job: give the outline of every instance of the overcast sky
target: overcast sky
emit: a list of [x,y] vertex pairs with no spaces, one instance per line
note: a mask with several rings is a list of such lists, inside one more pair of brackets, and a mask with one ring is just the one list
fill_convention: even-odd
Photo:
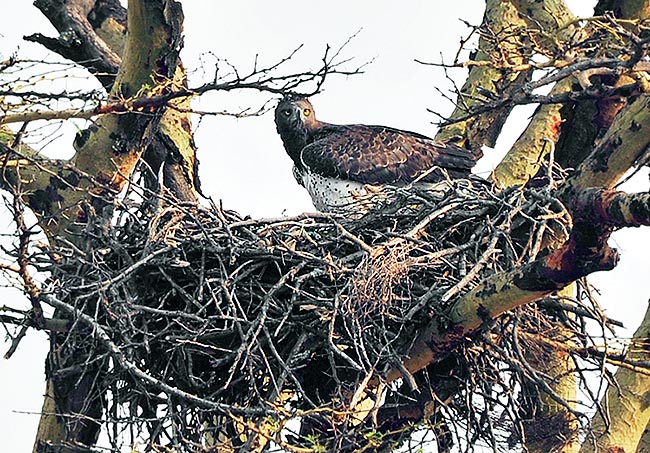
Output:
[[[431,136],[435,134],[435,117],[427,112],[427,107],[447,114],[453,108],[433,87],[446,91],[452,87],[440,70],[418,64],[413,60],[436,61],[453,59],[461,39],[468,31],[459,18],[478,25],[482,16],[483,2],[478,0],[457,0],[453,2],[379,0],[354,2],[339,0],[320,2],[300,0],[219,2],[211,0],[187,0],[183,2],[186,17],[183,60],[191,74],[190,85],[199,85],[212,70],[216,58],[226,59],[244,72],[250,70],[257,54],[259,64],[272,64],[304,44],[294,61],[287,64],[287,71],[318,68],[327,44],[336,49],[352,35],[359,32],[343,52],[343,58],[352,58],[349,69],[368,61],[363,74],[349,77],[334,77],[327,81],[324,92],[312,98],[317,116],[327,122],[381,124],[418,132]],[[236,119],[220,116],[205,117],[195,131],[204,193],[223,201],[224,207],[255,216],[277,216],[313,210],[309,197],[291,176],[291,164],[275,131],[272,113],[258,118]],[[33,442],[44,385],[43,365],[47,348],[46,335],[31,331],[11,360],[0,360],[0,423],[3,451],[28,452]],[[591,279],[604,289],[603,303],[611,316],[634,328],[642,317],[650,291],[647,282],[648,229],[631,231],[618,236],[616,245],[622,250],[622,262],[616,270]],[[43,50],[20,39],[23,35],[38,32],[55,36],[54,30],[28,1],[12,2],[11,20],[5,20],[0,37],[0,57],[6,57],[20,47],[19,56],[37,58],[46,54]],[[497,147],[480,166],[480,172],[487,172],[518,135],[531,110],[520,109],[515,116],[520,120],[511,121]],[[260,97],[231,93],[205,96],[198,108],[217,111],[225,108],[243,108],[258,101]],[[70,154],[72,138],[67,135],[45,150],[56,157]],[[570,3],[578,15],[589,16],[591,0],[575,0]],[[639,178],[635,190],[647,190],[647,179]],[[460,70],[452,74],[461,83],[466,73]],[[9,344],[1,345],[3,354]]]

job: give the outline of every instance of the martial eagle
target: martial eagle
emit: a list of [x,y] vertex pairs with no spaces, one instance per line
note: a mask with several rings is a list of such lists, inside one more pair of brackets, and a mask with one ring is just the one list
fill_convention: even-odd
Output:
[[405,131],[383,126],[355,125],[337,125],[319,121],[310,102],[304,97],[289,95],[284,97],[275,110],[275,122],[286,151],[294,163],[293,171],[297,181],[307,189],[316,208],[325,212],[343,212],[358,209],[357,201],[377,191],[377,187],[386,185],[405,186],[414,183],[424,186],[435,184],[447,179],[466,178],[478,158],[468,150],[452,144],[446,144],[417,133]]

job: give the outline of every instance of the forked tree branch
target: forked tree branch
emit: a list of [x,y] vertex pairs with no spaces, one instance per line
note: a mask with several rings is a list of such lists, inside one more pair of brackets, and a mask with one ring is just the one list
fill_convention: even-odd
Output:
[[[46,0],[35,0],[34,5],[41,10],[60,33],[57,38],[50,38],[38,33],[25,37],[26,40],[38,43],[69,60],[78,62],[86,67],[95,74],[105,87],[110,90],[120,66],[122,49],[115,44],[118,40],[106,40],[106,30],[113,27],[112,35],[121,35],[121,44],[124,45],[126,15],[118,0],[91,2],[83,1]],[[102,9],[111,9],[121,15],[115,16],[120,21],[101,21],[102,23],[91,23],[90,17],[96,18],[106,16],[102,13]],[[102,37],[97,31],[103,26]]]
[[[65,184],[28,167],[19,170],[22,175],[31,173],[35,177],[24,179],[21,183],[22,190],[28,194],[46,193],[50,196],[39,197],[40,203],[34,206],[33,198],[26,201],[36,213],[47,220],[43,222],[44,229],[51,238],[65,235],[68,228],[77,223],[85,223],[92,210],[100,209],[95,200],[119,192],[135,168],[144,150],[152,139],[151,135],[160,118],[158,106],[152,106],[145,111],[135,111],[128,107],[112,111],[113,114],[103,116],[75,140],[76,153],[70,162],[77,171],[93,176],[94,182],[83,179],[64,178]],[[174,2],[165,3],[152,1],[144,5],[135,1],[129,12],[131,32],[128,37],[120,69],[110,94],[111,102],[120,103],[119,99],[129,98],[141,94],[144,98],[145,88],[153,83],[160,90],[153,95],[162,95],[171,88],[164,82],[173,79],[176,68],[178,49],[169,43],[180,39],[182,15]],[[158,29],[165,29],[160,33],[152,33]]]

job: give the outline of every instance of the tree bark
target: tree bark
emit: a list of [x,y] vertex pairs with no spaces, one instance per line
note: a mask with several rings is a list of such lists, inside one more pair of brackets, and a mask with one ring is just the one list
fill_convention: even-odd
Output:
[[[17,183],[32,194],[44,190],[51,196],[35,211],[40,215],[44,229],[52,240],[57,241],[59,237],[74,242],[88,240],[75,234],[102,208],[105,202],[120,191],[134,170],[145,149],[153,138],[160,116],[157,110],[102,116],[86,131],[75,139],[75,156],[70,160],[72,174],[92,175],[86,178],[71,182],[66,186],[59,188],[55,177]],[[179,4],[173,1],[153,0],[130,0],[128,11],[129,31],[117,76],[111,90],[110,98],[127,97],[145,94],[151,83],[157,91],[169,89],[168,80],[172,79],[176,71],[182,24],[182,15]],[[46,451],[49,446],[57,446],[61,452],[70,452],[93,445],[96,441],[100,427],[95,420],[101,416],[103,394],[93,381],[102,374],[101,361],[96,365],[99,369],[85,370],[84,375],[65,378],[57,377],[56,357],[51,355],[50,360],[56,367],[50,371],[47,393],[34,451]],[[65,337],[52,336],[53,344],[65,343]],[[30,207],[34,207],[33,195],[28,201]]]
[[[573,453],[578,451],[580,447],[578,435],[578,421],[574,413],[570,411],[547,393],[539,394],[535,391],[528,395],[528,417],[523,421],[524,433],[524,444],[530,453],[544,453],[551,451],[562,453]],[[577,383],[575,373],[576,365],[569,351],[558,349],[534,338],[527,338],[524,354],[532,369],[550,378],[549,386],[553,392],[555,397],[560,397],[570,408],[575,409],[577,398]],[[567,329],[559,326],[551,333],[546,333],[547,338],[554,342],[572,345],[575,341],[574,334]],[[557,294],[572,298],[576,291],[576,284],[571,284]]]
[[[75,140],[76,155],[70,162],[43,160],[31,149],[10,150],[13,135],[0,128],[0,144],[7,157],[7,184],[12,186],[38,215],[52,241],[64,240],[75,243],[88,240],[77,235],[90,222],[104,217],[103,211],[143,160],[152,168],[143,170],[151,190],[169,190],[179,201],[197,201],[195,148],[192,139],[188,96],[172,101],[173,109],[150,108],[128,103],[131,98],[170,92],[185,86],[185,75],[177,59],[181,23],[180,10],[176,2],[159,0],[130,0],[128,15],[129,33],[124,41],[125,22],[120,20],[120,4],[114,0],[76,1],[38,0],[38,4],[57,4],[68,12],[50,14],[59,30],[70,29],[90,37],[79,48],[37,35],[31,39],[77,61],[90,55],[98,61],[86,64],[110,92],[110,100],[121,99],[127,107],[124,112],[104,114]],[[644,153],[650,142],[647,96],[641,96],[615,117],[616,109],[611,110],[609,129],[590,156],[581,149],[580,167],[559,192],[576,223],[568,241],[530,264],[488,278],[465,295],[445,316],[445,323],[431,322],[421,333],[402,365],[411,373],[417,372],[449,352],[458,342],[504,312],[561,290],[577,279],[594,271],[610,269],[616,264],[617,253],[606,244],[610,233],[616,228],[650,224],[650,194],[629,195],[608,190]],[[454,115],[464,118],[471,106],[488,91],[496,96],[521,88],[530,77],[531,70],[507,71],[526,62],[523,40],[532,37],[522,31],[540,26],[543,32],[573,33],[570,25],[574,19],[561,1],[526,2],[522,1],[495,2],[488,0],[485,20],[495,40],[482,36],[478,61],[488,61],[492,54],[502,54],[501,66],[473,66]],[[64,452],[95,443],[103,395],[88,400],[90,382],[74,379],[77,388],[63,392],[50,378],[35,452],[49,444],[63,445]],[[504,187],[527,182],[540,169],[545,142],[555,142],[568,132],[560,126],[566,117],[558,104],[539,108],[530,125],[494,174],[496,182]],[[493,146],[511,109],[505,108],[443,127],[437,139],[453,139],[478,154],[482,145]],[[540,355],[536,363],[543,372],[570,370],[572,364],[566,351]],[[265,419],[256,424],[261,437],[248,441],[251,448],[263,451],[274,425]],[[531,425],[530,432],[540,431],[540,423],[565,414],[550,403],[542,416]],[[567,399],[575,399],[575,381],[561,378],[555,390]],[[546,451],[551,447],[528,436],[528,448],[532,451]],[[564,79],[555,88],[556,94],[570,91],[574,79]],[[621,440],[604,436],[600,439],[607,448],[619,448]],[[542,33],[539,42],[553,54],[555,42]],[[65,412],[83,415],[70,423],[57,416]],[[599,132],[582,139],[580,148],[589,147]],[[389,371],[387,381],[403,377],[403,369]],[[634,384],[645,399],[647,382],[640,380]],[[625,413],[628,395],[614,395]],[[100,69],[117,71],[116,78],[99,75]],[[562,451],[574,451],[576,443],[572,436]],[[435,398],[419,402],[423,408]],[[362,418],[371,410],[359,409]],[[562,159],[569,159],[565,147]],[[620,382],[628,382],[623,372]],[[101,362],[94,372],[101,373]],[[640,437],[636,426],[633,436]]]
[[[581,448],[580,453],[589,453],[598,451],[615,452],[635,452],[640,445],[650,418],[650,376],[646,373],[640,373],[636,370],[625,367],[620,367],[615,376],[616,385],[610,386],[602,402],[603,410],[596,413],[592,421],[593,437],[588,437]],[[627,353],[625,357],[647,363],[650,359],[650,354],[645,343],[650,335],[650,305],[641,324],[634,334]]]
[[581,164],[572,175],[563,188],[565,198],[569,197],[572,190],[589,187],[613,187],[620,179],[644,154],[650,142],[650,96],[642,95],[622,110],[620,114],[615,118],[611,126],[589,156]]
[[[113,85],[124,53],[127,24],[126,10],[118,0],[73,1],[51,0],[39,0],[36,5],[62,35],[57,39],[48,38],[38,34],[29,36],[25,39],[40,43],[51,50],[87,68],[109,91]],[[162,186],[167,193],[180,202],[197,202],[200,186],[197,174],[198,163],[193,137],[189,96],[168,101],[172,108],[165,109],[160,120],[160,127],[155,130],[155,135],[144,154],[145,164],[142,168],[147,187],[157,194]],[[179,64],[167,89],[173,92],[187,88],[186,74],[183,66]],[[73,32],[75,39],[61,39],[62,36],[68,37]],[[157,178],[162,168],[162,179]]]
[[[487,0],[485,13],[482,24],[489,32],[490,39],[485,35],[481,35],[478,51],[475,60],[481,62],[492,62],[492,65],[472,66],[456,102],[456,107],[450,117],[451,121],[466,117],[473,106],[480,105],[486,97],[487,91],[495,96],[506,94],[523,86],[531,77],[532,71],[510,72],[502,69],[523,64],[527,58],[522,52],[527,46],[522,38],[526,23],[520,16],[520,12],[511,1]],[[452,140],[480,156],[483,146],[493,147],[512,108],[505,108],[479,115],[442,127],[436,136],[436,140],[447,141]]]

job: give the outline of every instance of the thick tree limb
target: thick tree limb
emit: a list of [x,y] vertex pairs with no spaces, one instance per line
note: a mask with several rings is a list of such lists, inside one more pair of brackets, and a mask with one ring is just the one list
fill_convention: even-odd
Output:
[[[196,202],[198,186],[196,151],[192,138],[190,111],[190,98],[193,93],[187,93],[184,69],[179,65],[167,90],[166,96],[152,96],[158,100],[152,100],[151,93],[138,93],[141,97],[132,102],[122,98],[84,110],[70,109],[59,111],[29,111],[4,116],[0,122],[20,122],[35,119],[48,119],[91,118],[108,113],[116,113],[140,111],[171,106],[163,112],[159,130],[155,131],[155,137],[144,154],[148,166],[144,173],[148,188],[158,192],[161,183],[177,200]],[[41,43],[63,56],[86,67],[109,91],[113,85],[125,48],[126,22],[126,10],[118,0],[75,1],[39,0],[37,5],[61,34],[58,39],[43,38],[39,35],[33,35],[27,38]],[[160,166],[163,166],[162,181],[158,181]],[[170,97],[170,93],[180,91],[184,92]]]
[[[591,151],[597,138],[605,133],[618,113],[628,103],[625,96],[613,96],[567,103],[562,110],[562,114],[565,120],[562,126],[562,134],[556,148],[556,159],[559,164],[565,167],[576,168]],[[628,0],[601,0],[597,5],[594,12],[595,16],[604,16],[610,14],[619,19],[644,20],[650,17],[650,7],[646,1]],[[634,81],[629,75],[604,73],[595,77],[599,82],[614,87],[619,87]],[[638,27],[631,21],[623,21],[619,26],[629,28],[634,33],[639,33]]]
[[[492,178],[499,187],[508,187],[512,185],[525,183],[536,174],[544,162],[544,158],[550,151],[560,135],[560,127],[563,121],[561,114],[562,104],[547,104],[539,107],[533,116],[527,127],[506,155],[495,169]],[[540,2],[516,1],[512,2],[520,10],[529,30],[537,30],[540,49],[552,58],[557,58],[558,53],[564,53],[565,49],[558,49],[558,43],[578,40],[582,34],[577,33],[576,27],[572,25],[576,18],[569,10],[563,0],[547,0]],[[570,92],[572,88],[573,78],[571,76],[558,82],[549,94],[552,96]]]
[[[101,186],[94,178],[75,169],[68,161],[44,158],[40,153],[27,145],[20,143],[15,148],[11,148],[16,141],[14,133],[4,126],[0,126],[0,166],[2,170],[2,178],[0,178],[0,187],[10,191],[16,196],[21,198],[44,224],[44,231],[51,241],[55,241],[56,234],[54,229],[57,225],[51,223],[60,213],[62,199],[55,194],[60,190],[76,191],[81,181],[85,179],[87,184]],[[50,195],[55,195],[53,199],[49,199]],[[108,187],[103,187],[110,191]]]
[[620,179],[644,154],[650,142],[650,95],[643,94],[626,107],[615,119],[611,126],[592,152],[578,168],[563,187],[564,198],[570,198],[572,191],[582,188],[591,187],[613,187]]
[[[579,423],[575,413],[577,397],[577,388],[576,365],[570,351],[569,346],[575,346],[575,333],[559,325],[552,333],[548,333],[551,337],[542,339],[537,335],[527,338],[526,348],[522,352],[530,366],[536,372],[549,377],[549,386],[554,394],[540,392],[535,389],[531,391],[524,387],[523,392],[526,396],[526,415],[523,421],[524,441],[529,453],[545,453],[551,451],[566,453],[576,453],[580,447],[577,428]],[[572,298],[576,291],[576,284],[572,284],[559,291],[558,295]],[[558,348],[556,344],[569,347]]]
[[[84,65],[109,89],[114,81],[120,65],[120,50],[113,48],[105,41],[106,34],[102,37],[97,33],[97,29],[104,25],[104,21],[97,27],[91,24],[89,17],[92,12],[94,17],[99,16],[94,10],[104,3],[104,7],[108,7],[107,3],[116,3],[119,7],[119,1],[115,0],[111,2],[106,0],[94,1],[37,0],[35,0],[34,5],[42,11],[60,33],[57,38],[49,38],[39,34],[27,36],[26,40],[40,43],[49,49],[66,58]],[[124,37],[125,31],[123,25],[116,22],[115,30]],[[127,19],[123,15],[122,20]]]
[[[511,65],[520,65],[526,61],[523,51],[526,47],[523,38],[526,24],[519,16],[518,10],[509,1],[487,0],[482,27],[486,30],[479,40],[479,51],[474,60],[493,62],[500,58],[506,59],[502,62]],[[457,105],[451,116],[452,119],[466,116],[472,107],[482,103],[486,92],[496,95],[506,94],[522,85],[529,80],[532,71],[524,71],[516,73],[506,73],[490,65],[472,67],[465,83],[458,94]],[[513,106],[507,106],[502,109],[495,109],[482,115],[469,117],[462,121],[442,127],[436,136],[437,141],[455,140],[462,146],[479,154],[482,146],[493,146]]]
[[[61,187],[60,181],[41,177],[23,181],[22,190],[32,194],[45,193],[49,196],[39,198],[40,203],[35,207],[32,196],[30,205],[41,217],[49,219],[43,227],[50,237],[62,235],[68,227],[76,223],[84,223],[89,215],[88,208],[98,210],[102,205],[96,201],[103,197],[119,192],[136,166],[144,150],[151,140],[153,128],[158,122],[160,116],[154,111],[132,112],[121,115],[106,115],[98,119],[93,126],[79,135],[75,141],[76,154],[70,162],[76,170],[84,174],[93,175],[94,181],[83,179],[69,182],[68,186]],[[158,83],[159,93],[170,89],[167,81],[173,78],[176,66],[177,49],[169,50],[168,36],[171,41],[180,39],[181,15],[179,11],[170,11],[173,4],[165,5],[153,3],[144,7],[150,9],[145,13],[136,2],[134,8],[129,14],[132,31],[129,36],[119,73],[111,92],[111,98],[115,100],[130,97],[142,92],[143,87]]]
[[649,453],[650,451],[650,432],[646,426],[646,428],[640,440],[639,441],[638,446],[636,452],[639,453]]
[[[616,386],[610,386],[603,400],[608,408],[607,414],[610,416],[605,420],[602,412],[598,412],[592,421],[592,427],[595,438],[587,438],[579,452],[584,453],[589,453],[597,451],[620,452],[636,452],[650,418],[650,378],[646,375],[626,367],[620,367],[616,374]],[[650,305],[644,318],[634,335],[627,354],[628,358],[645,362],[650,361],[650,354],[647,347],[647,340],[650,335]]]
[[[646,416],[644,408],[648,406],[644,402],[640,419],[637,411],[629,412],[633,405],[641,399],[646,399],[650,385],[650,378],[645,374],[639,373],[635,375],[636,370],[626,370],[619,368],[615,377],[624,393],[619,393],[612,387],[604,397],[604,402],[613,401],[609,406],[610,420],[606,421],[611,424],[602,438],[598,439],[597,445],[604,448],[616,447],[627,445],[629,449],[642,453],[650,452],[650,437],[648,429],[649,420]],[[595,9],[595,14],[602,15],[611,10],[616,18],[647,20],[650,16],[650,3],[644,0],[600,0]],[[636,339],[642,341],[649,337],[648,328],[650,311],[648,311],[642,323],[633,336],[633,345]],[[606,424],[600,412],[594,420],[594,427],[602,431]],[[642,350],[631,350],[631,355],[647,361],[648,357],[643,352]],[[581,451],[592,451],[594,447],[593,443],[588,440]],[[641,433],[639,424],[643,423],[643,419],[647,420],[645,428]]]
[[597,15],[603,15],[609,11],[613,12],[617,18],[632,19],[639,19],[644,20],[650,18],[650,4],[645,0],[600,0],[595,8],[594,13]]
[[[560,104],[542,106],[537,111],[527,129],[495,171],[494,178],[502,187],[525,182],[537,173],[543,162],[542,156],[549,152],[560,136],[561,126],[564,121],[564,107]],[[581,38],[571,25],[576,19],[566,7],[563,1],[531,2],[512,2],[520,8],[526,8],[525,16],[528,20],[528,27],[534,29],[541,28],[540,39],[544,41],[550,56],[555,57],[559,49],[552,48],[556,43]],[[484,320],[491,318],[495,314],[478,300],[476,304],[467,304],[474,308],[468,311],[462,310],[452,314],[452,318],[465,325],[467,319],[474,317],[476,322],[473,328],[478,328]],[[495,284],[495,305],[506,303],[510,295],[513,301],[526,296],[511,289],[510,280],[518,276],[512,274],[500,282],[489,281],[489,284]],[[422,363],[428,363],[435,354],[429,347],[439,347],[441,352],[448,349],[447,331],[438,338],[429,337],[430,332],[424,332],[422,344]],[[637,203],[627,198],[622,206],[615,207],[620,200],[621,194],[616,194],[617,202],[603,203],[598,200],[590,200],[596,205],[608,204],[608,216],[620,217],[621,223],[635,225],[637,220],[627,218],[623,212]],[[558,83],[551,93],[550,97],[571,96],[575,78],[570,75]],[[597,248],[605,251],[605,256],[610,255],[606,240],[611,229],[598,233],[603,238]],[[578,446],[575,437],[567,440],[563,451],[575,451]],[[611,267],[616,258],[613,251],[609,257],[598,261],[606,267]],[[574,253],[566,250],[554,255],[561,263]],[[456,332],[451,328],[452,333],[460,338],[468,333],[466,331]],[[544,451],[544,443],[527,445],[534,450],[538,446]],[[539,293],[529,300],[536,300],[543,295]],[[609,222],[612,226],[618,222],[610,217]],[[617,107],[616,102],[610,102],[608,106]],[[571,381],[573,385],[572,396],[575,392],[575,381]],[[564,247],[573,249],[570,243]],[[550,141],[552,146],[545,146]],[[647,201],[647,196],[640,195]],[[453,319],[450,324],[455,327]],[[564,286],[564,282],[557,287]],[[407,364],[409,371],[413,371]]]
[[[531,178],[537,174],[540,168],[544,163],[544,157],[548,155],[560,135],[560,127],[562,123],[562,117],[560,113],[562,104],[548,104],[539,107],[527,127],[494,170],[491,178],[497,186],[503,188],[518,184],[524,184]],[[550,95],[568,92],[571,88],[571,79],[566,79],[556,84]]]

